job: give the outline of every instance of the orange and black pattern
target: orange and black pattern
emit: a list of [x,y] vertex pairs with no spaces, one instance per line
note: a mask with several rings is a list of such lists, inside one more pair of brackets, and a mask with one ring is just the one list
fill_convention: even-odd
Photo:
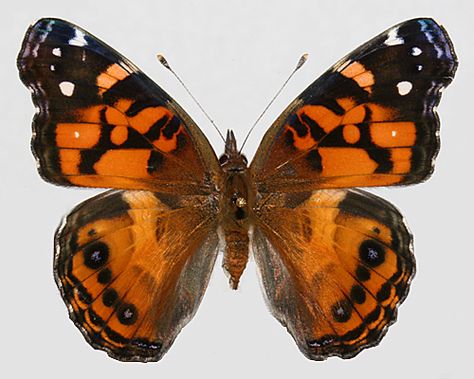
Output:
[[[60,20],[43,19],[28,30],[18,60],[21,79],[32,90],[33,99],[39,110],[33,123],[34,137],[32,144],[33,151],[39,162],[39,170],[43,178],[56,184],[96,187],[135,189],[149,189],[169,191],[169,183],[186,188],[191,192],[202,191],[209,173],[207,159],[198,149],[196,139],[201,136],[198,129],[176,103],[157,85],[125,58],[97,39],[78,27]],[[214,154],[209,145],[205,153]]]
[[268,302],[272,311],[282,324],[289,329],[302,352],[311,359],[320,360],[332,355],[348,358],[354,356],[363,348],[377,344],[386,332],[388,326],[395,321],[397,308],[407,295],[410,283],[415,271],[415,261],[412,251],[412,238],[405,225],[402,216],[391,204],[367,192],[359,190],[319,190],[313,192],[274,194],[262,199],[262,206],[257,205],[259,216],[255,233],[254,252],[261,274]]
[[270,191],[279,189],[326,188],[381,186],[416,183],[424,180],[433,172],[433,162],[439,148],[439,122],[435,109],[440,100],[441,90],[452,81],[457,65],[452,45],[445,31],[431,19],[416,19],[395,26],[366,43],[344,58],[308,87],[288,108],[267,133],[253,163],[257,184],[262,191]]
[[267,131],[250,166],[238,147],[232,131],[228,131],[224,154],[218,160],[206,137],[181,107],[166,93],[123,56],[81,28],[61,19],[41,19],[28,29],[17,62],[22,81],[29,88],[38,111],[34,118],[32,147],[42,177],[53,184],[87,187],[104,187],[113,189],[84,202],[71,211],[55,234],[54,276],[72,320],[93,348],[104,350],[113,358],[124,361],[158,361],[198,309],[219,250],[223,251],[223,267],[232,289],[237,289],[251,250],[255,256],[270,310],[291,334],[300,350],[310,359],[322,360],[334,355],[349,359],[368,347],[378,344],[396,317],[398,308],[406,297],[415,271],[412,237],[398,209],[374,195],[351,187],[389,186],[418,183],[430,177],[439,147],[439,121],[436,109],[442,90],[452,81],[458,62],[446,31],[432,19],[413,19],[392,27],[349,54],[320,77],[295,99]]
[[113,357],[126,361],[157,361],[166,352],[201,300],[217,255],[217,235],[214,230],[215,218],[207,200],[199,196],[178,197],[143,191],[108,191],[82,203],[70,213],[58,231],[55,242],[57,246],[54,263],[56,281],[70,312],[70,316],[92,346],[105,350]]

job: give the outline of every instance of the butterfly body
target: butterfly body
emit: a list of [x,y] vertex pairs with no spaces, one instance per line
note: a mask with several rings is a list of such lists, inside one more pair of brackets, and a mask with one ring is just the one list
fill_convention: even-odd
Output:
[[176,101],[123,56],[81,28],[64,20],[41,19],[28,29],[17,62],[22,81],[29,88],[38,111],[33,121],[33,149],[41,176],[51,183],[69,186],[112,188],[78,205],[64,219],[55,236],[54,275],[71,318],[92,346],[105,351],[112,357],[124,361],[159,361],[200,305],[219,250],[224,251],[223,266],[230,277],[231,288],[237,288],[251,251],[258,266],[266,301],[273,315],[288,329],[301,351],[310,359],[321,360],[331,356],[349,358],[378,343],[396,318],[398,307],[406,297],[415,271],[412,237],[400,212],[390,203],[357,187],[385,186],[411,184],[426,180],[433,171],[433,163],[439,149],[439,120],[436,110],[443,89],[453,80],[458,61],[447,32],[432,19],[424,18],[405,21],[378,35],[338,62],[297,97],[268,129],[250,165],[238,150],[233,132],[228,132],[224,154],[218,159],[207,138]]
[[232,131],[228,131],[224,153],[219,159],[223,172],[224,184],[220,191],[221,195],[220,200],[220,226],[224,250],[223,267],[230,277],[230,284],[233,289],[237,289],[240,277],[245,269],[248,260],[249,252],[249,231],[252,221],[254,220],[253,209],[256,191],[252,184],[253,182],[247,164],[247,160],[245,156],[238,151],[235,137]]

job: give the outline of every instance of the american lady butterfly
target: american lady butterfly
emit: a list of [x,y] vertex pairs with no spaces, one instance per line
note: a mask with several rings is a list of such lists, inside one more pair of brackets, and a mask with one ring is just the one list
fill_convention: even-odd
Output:
[[32,147],[42,178],[57,185],[114,188],[77,206],[65,219],[55,235],[54,275],[72,320],[93,347],[104,350],[113,358],[125,361],[158,361],[197,310],[221,245],[224,252],[223,266],[230,278],[230,286],[236,290],[251,249],[258,265],[268,305],[274,316],[288,329],[302,352],[310,359],[321,360],[333,355],[348,359],[379,342],[396,317],[397,308],[406,297],[415,268],[411,236],[399,211],[382,198],[352,187],[405,185],[421,182],[430,176],[439,147],[439,121],[435,110],[442,90],[453,78],[458,63],[447,32],[431,19],[412,19],[390,28],[339,61],[297,97],[267,131],[250,166],[237,148],[233,133],[228,131],[224,154],[218,159],[205,136],[187,114],[172,98],[123,56],[81,28],[59,19],[41,19],[28,29],[17,61],[20,75],[39,110],[34,119]]

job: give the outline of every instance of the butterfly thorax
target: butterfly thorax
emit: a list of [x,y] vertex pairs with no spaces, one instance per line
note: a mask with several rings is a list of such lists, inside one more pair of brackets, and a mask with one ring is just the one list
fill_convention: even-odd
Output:
[[248,235],[250,224],[251,214],[255,197],[255,191],[252,187],[246,157],[237,150],[236,141],[232,131],[228,131],[227,136],[225,150],[224,154],[220,157],[219,162],[224,172],[224,181],[222,185],[220,200],[220,224],[225,242],[225,247],[223,265],[230,277],[231,288],[236,289],[241,275],[245,268],[248,259],[249,245],[249,239]]

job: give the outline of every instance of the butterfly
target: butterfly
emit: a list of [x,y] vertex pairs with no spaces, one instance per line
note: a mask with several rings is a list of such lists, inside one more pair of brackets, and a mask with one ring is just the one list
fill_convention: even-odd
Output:
[[439,120],[435,110],[443,90],[453,79],[458,62],[447,32],[432,19],[422,18],[402,22],[375,37],[339,61],[298,96],[268,129],[250,165],[238,149],[232,130],[227,133],[224,153],[218,158],[201,130],[173,99],[126,58],[78,26],[63,20],[47,18],[37,21],[26,33],[17,61],[21,79],[30,90],[38,111],[34,118],[32,147],[41,177],[56,185],[112,189],[79,204],[66,216],[55,235],[54,276],[73,322],[92,346],[121,361],[159,361],[198,309],[220,248],[223,252],[223,266],[233,289],[237,288],[251,251],[258,266],[268,307],[279,322],[288,329],[302,353],[311,360],[322,360],[332,356],[351,358],[367,347],[377,345],[396,318],[397,309],[407,295],[415,270],[412,237],[400,212],[390,203],[357,187],[408,185],[421,182],[430,177],[439,147]]

